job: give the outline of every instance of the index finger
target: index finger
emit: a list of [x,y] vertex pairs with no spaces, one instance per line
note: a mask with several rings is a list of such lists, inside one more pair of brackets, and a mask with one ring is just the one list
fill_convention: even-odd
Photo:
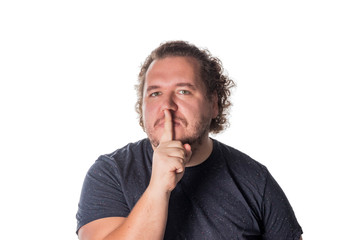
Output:
[[160,142],[170,141],[173,140],[173,127],[172,118],[171,114],[169,110],[165,109],[164,112],[165,117],[164,124],[164,128],[163,135],[161,137]]

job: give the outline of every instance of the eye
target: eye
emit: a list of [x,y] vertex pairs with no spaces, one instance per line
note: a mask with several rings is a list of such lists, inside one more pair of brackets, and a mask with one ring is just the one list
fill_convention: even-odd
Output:
[[161,95],[161,92],[154,92],[149,95],[151,97],[155,97]]
[[185,95],[189,95],[190,93],[190,91],[186,90],[181,90],[180,89],[179,94]]

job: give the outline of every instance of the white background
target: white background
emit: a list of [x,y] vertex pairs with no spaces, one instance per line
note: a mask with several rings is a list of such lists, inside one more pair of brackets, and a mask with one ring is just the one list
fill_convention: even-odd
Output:
[[1,110],[0,139],[1,162],[0,185],[1,239],[77,239],[75,216],[83,179],[88,169],[100,154],[109,153],[122,146],[145,136],[138,124],[134,106],[136,100],[134,87],[140,65],[148,54],[163,41],[181,39],[206,48],[221,59],[228,73],[238,83],[232,98],[231,127],[216,138],[243,151],[267,166],[287,194],[304,232],[304,239],[354,239],[358,238],[359,213],[359,176],[360,116],[359,112],[360,48],[360,9],[357,1],[154,1],[28,1],[5,0],[0,3],[0,103]]

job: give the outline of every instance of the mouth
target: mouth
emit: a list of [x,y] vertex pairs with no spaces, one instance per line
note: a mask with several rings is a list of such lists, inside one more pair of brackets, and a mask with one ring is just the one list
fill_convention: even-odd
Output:
[[[177,117],[172,121],[173,127],[178,127],[182,125],[186,127],[187,125],[187,121],[184,119]],[[156,120],[154,124],[154,127],[164,127],[164,118],[159,118],[161,119]]]
[[173,127],[179,127],[181,124],[181,122],[177,121],[173,121]]

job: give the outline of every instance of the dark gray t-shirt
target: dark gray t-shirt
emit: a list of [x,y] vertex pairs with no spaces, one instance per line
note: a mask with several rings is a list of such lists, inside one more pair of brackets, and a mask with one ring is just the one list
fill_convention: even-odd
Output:
[[[214,140],[214,146],[213,151],[208,159],[200,165],[186,168],[185,174],[171,194],[169,205],[168,218],[164,239],[236,239],[299,240],[302,230],[284,193],[265,167],[240,151]],[[126,217],[144,192],[149,183],[151,174],[153,150],[148,138],[138,142],[130,144],[110,154],[100,156],[87,173],[83,186],[77,216],[77,229],[94,220],[107,217]]]

